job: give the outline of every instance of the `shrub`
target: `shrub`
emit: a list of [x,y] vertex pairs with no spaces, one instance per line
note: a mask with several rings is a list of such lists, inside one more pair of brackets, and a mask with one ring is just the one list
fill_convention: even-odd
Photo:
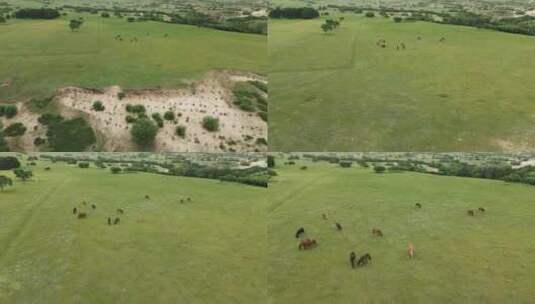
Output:
[[219,119],[211,116],[204,116],[202,124],[203,126],[207,131],[214,132],[219,130]]
[[123,170],[119,167],[111,167],[110,170],[112,174],[117,174],[121,172]]
[[25,133],[27,129],[22,123],[18,122],[16,123],[14,123],[7,127],[6,128],[3,132],[4,136],[9,137],[14,137],[21,136]]
[[372,12],[366,12],[365,16],[370,18],[375,17],[375,14]]
[[352,166],[352,162],[348,161],[342,161],[338,164],[343,168],[348,168]]
[[153,119],[156,123],[159,128],[162,128],[164,124],[163,120],[160,114],[158,113],[154,113],[151,115]]
[[63,121],[63,117],[59,115],[47,113],[42,115],[38,118],[38,122],[43,125],[48,125],[55,124],[59,123]]
[[268,155],[267,158],[267,164],[268,168],[272,168],[275,167],[275,157],[271,155]]
[[132,123],[136,122],[136,118],[132,117],[134,116],[127,115],[125,119],[127,123]]
[[249,81],[249,83],[262,91],[266,93],[268,93],[268,88],[267,84],[264,83],[259,81]]
[[79,164],[78,162],[78,167],[81,168],[89,168],[89,163],[85,162],[80,162]]
[[127,95],[123,92],[119,92],[117,95],[118,99],[121,100]]
[[20,163],[16,157],[11,156],[7,156],[5,157],[0,157],[0,170],[10,170],[15,169],[20,167]]
[[36,137],[34,140],[34,142],[33,142],[35,146],[38,146],[43,144],[47,141],[46,140],[40,137]]
[[177,136],[184,138],[186,133],[186,127],[182,125],[180,125],[175,128],[175,132]]
[[268,113],[266,112],[258,112],[258,116],[264,121],[267,122],[268,120]]
[[102,12],[101,15],[101,17],[105,18],[109,18],[110,16],[111,15],[107,12]]
[[50,147],[55,152],[79,152],[84,151],[88,147],[96,142],[96,137],[93,130],[82,117],[74,118],[74,119],[57,122],[53,122],[48,125],[47,135]]
[[35,9],[29,8],[25,8],[27,9],[21,9],[14,13],[15,18],[24,19],[54,19],[60,17],[60,15],[58,11],[54,9],[44,8]]
[[95,111],[104,111],[105,108],[102,102],[100,101],[95,101],[94,103],[93,101],[92,109]]
[[17,115],[18,111],[18,110],[16,106],[11,104],[6,104],[4,105],[0,105],[0,117],[4,116],[7,118],[12,118]]
[[173,121],[175,120],[175,116],[174,112],[170,111],[168,111],[164,113],[164,119],[169,121]]
[[158,131],[158,127],[151,121],[147,119],[138,119],[133,125],[131,132],[131,134],[135,143],[141,146],[149,146],[153,144],[155,138]]
[[377,165],[373,167],[374,171],[377,173],[384,173],[386,171],[386,167],[379,165]]
[[402,22],[403,18],[399,17],[395,17],[393,18],[396,23],[398,23]]
[[264,138],[257,138],[256,140],[256,144],[261,145],[267,145],[268,143],[266,139]]

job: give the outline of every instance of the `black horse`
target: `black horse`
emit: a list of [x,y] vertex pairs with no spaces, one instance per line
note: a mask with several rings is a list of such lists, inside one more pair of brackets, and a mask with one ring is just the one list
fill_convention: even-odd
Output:
[[118,218],[115,218],[114,223],[114,225],[116,225],[120,223],[120,218],[116,217]]
[[108,225],[111,225],[111,219],[109,216],[107,220]]
[[336,228],[338,231],[342,231],[342,227],[341,224],[337,223],[335,223]]
[[77,208],[76,207],[74,208],[73,209],[72,213],[75,214],[77,213]]
[[303,227],[302,227],[298,229],[295,235],[296,238],[299,238],[303,233],[304,235],[305,231]]
[[370,255],[370,254],[367,253],[362,256],[361,256],[357,262],[356,266],[358,267],[362,267],[367,265],[372,259]]
[[351,252],[350,255],[350,264],[352,268],[355,268],[356,264],[355,261],[356,263],[356,256],[355,252]]

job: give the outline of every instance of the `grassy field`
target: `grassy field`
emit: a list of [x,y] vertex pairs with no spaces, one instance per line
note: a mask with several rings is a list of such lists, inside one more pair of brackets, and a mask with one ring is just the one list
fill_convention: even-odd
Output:
[[[107,169],[82,169],[71,166],[38,162],[38,167],[33,167],[35,179],[25,183],[19,182],[0,193],[0,303],[230,303],[261,303],[265,301],[266,250],[265,245],[265,188],[202,179],[171,177],[141,173],[114,175]],[[106,219],[111,215],[115,217],[117,208],[125,209],[118,226],[107,226]],[[70,211],[76,206],[89,213],[88,219],[78,221]],[[97,204],[97,209],[93,211],[81,204],[82,200]],[[179,203],[180,198],[191,197],[191,202]],[[10,171],[0,171],[0,175],[11,175]],[[51,171],[45,171],[44,166],[51,166]],[[147,201],[144,195],[151,195]]]
[[[412,173],[375,174],[372,170],[356,167],[345,169],[333,164],[298,161],[295,166],[284,166],[279,158],[276,170],[279,175],[270,185],[269,244],[269,295],[273,303],[534,303],[535,243],[533,236],[535,208],[532,198],[535,194],[535,187],[480,179],[449,177]],[[308,237],[318,239],[318,248],[307,251],[298,251],[295,233],[299,227],[304,227]],[[350,269],[349,254],[352,250],[360,256],[367,252],[372,256],[372,263],[365,268]],[[407,256],[407,245],[409,241],[416,246],[416,258],[410,261]],[[469,217],[466,212],[477,207],[487,208],[485,214],[478,213],[475,217]],[[380,228],[384,234],[384,238],[374,238],[371,233],[371,228]],[[342,233],[333,228],[334,222],[339,222],[343,228]],[[416,201],[423,205],[422,209],[414,208]],[[328,216],[328,220],[321,219],[323,213]],[[308,170],[301,170],[300,166],[307,166]]]
[[[324,34],[319,27],[324,20],[270,20],[268,49],[270,86],[270,147],[272,151],[490,151],[534,149],[535,145],[534,129],[535,123],[534,89],[531,83],[535,75],[535,63],[531,58],[535,51],[535,38],[475,28],[418,22],[397,23],[384,17],[366,18],[359,15],[342,15],[346,18],[334,33]],[[383,49],[375,44],[380,39],[387,40],[387,48]],[[407,47],[406,51],[396,50],[396,46],[403,42]]]
[[[216,69],[228,69],[264,73],[267,61],[267,36],[220,31],[192,26],[160,23],[156,22],[130,22],[115,17],[103,18],[98,15],[85,14],[81,15],[70,12],[67,16],[54,20],[18,20],[12,19],[0,27],[0,82],[11,79],[12,83],[8,88],[0,88],[0,99],[17,99],[47,96],[59,87],[71,85],[86,87],[103,87],[113,85],[118,85],[128,88],[140,88],[160,86],[174,88],[182,85],[184,81],[195,79],[208,71]],[[68,26],[68,20],[83,15],[85,22],[79,31],[71,32]],[[120,34],[125,39],[121,42],[113,38]],[[136,37],[139,42],[131,42]]]

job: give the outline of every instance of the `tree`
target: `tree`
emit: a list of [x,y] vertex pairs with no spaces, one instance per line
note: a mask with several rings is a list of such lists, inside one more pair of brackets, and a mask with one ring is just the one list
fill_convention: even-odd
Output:
[[112,173],[113,174],[118,174],[123,170],[119,167],[111,167],[110,170]]
[[384,173],[386,171],[386,167],[380,165],[376,165],[375,167],[374,165],[374,171],[377,173]]
[[370,18],[375,17],[375,14],[372,12],[366,12],[365,16]]
[[95,101],[94,103],[93,101],[92,109],[95,111],[104,111],[105,108],[102,102],[100,101]]
[[87,162],[80,162],[79,164],[78,162],[78,167],[81,168],[89,168],[89,163]]
[[110,16],[111,15],[107,12],[102,12],[101,15],[101,17],[105,18],[109,18]]
[[133,125],[131,132],[134,142],[139,145],[144,147],[151,146],[153,143],[155,138],[158,131],[158,127],[149,119],[138,119]]
[[5,176],[1,175],[0,176],[0,190],[3,191],[5,186],[12,186],[13,183],[11,179]]
[[275,160],[274,156],[270,155],[268,155],[267,158],[267,165],[270,169],[271,168],[275,167]]
[[330,31],[333,31],[333,29],[332,25],[328,23],[325,23],[321,25],[321,29],[326,33]]
[[9,137],[17,137],[21,136],[25,133],[27,129],[22,123],[18,122],[10,125],[3,131],[4,136]]
[[177,136],[184,138],[186,133],[186,127],[182,125],[180,125],[176,127],[175,132]]
[[73,31],[79,29],[83,23],[83,21],[75,19],[71,19],[69,25],[69,26],[72,32]]
[[5,23],[6,22],[6,18],[4,18],[1,14],[0,17],[0,23]]
[[350,161],[343,161],[339,162],[339,165],[343,168],[350,168],[352,166],[352,162]]
[[203,126],[207,131],[214,132],[219,130],[219,119],[211,116],[204,116],[202,124]]
[[0,105],[0,117],[4,116],[7,118],[12,118],[17,115],[18,111],[18,110],[16,106],[11,104],[6,104],[4,105]]
[[0,157],[0,170],[10,170],[15,169],[20,167],[20,163],[16,157],[11,156],[7,156],[5,157]]
[[23,182],[33,177],[33,175],[32,171],[23,169],[22,168],[18,168],[18,169],[13,170],[13,172],[17,178],[21,179]]
[[402,22],[403,18],[399,17],[395,17],[393,18],[396,23],[398,23]]
[[164,119],[170,121],[171,121],[175,120],[175,116],[174,112],[170,111],[168,111],[164,113]]

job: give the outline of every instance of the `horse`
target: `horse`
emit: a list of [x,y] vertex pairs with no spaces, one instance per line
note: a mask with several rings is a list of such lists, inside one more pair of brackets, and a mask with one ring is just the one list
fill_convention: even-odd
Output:
[[298,247],[299,250],[305,250],[310,249],[317,246],[317,244],[316,240],[306,238],[308,239],[301,240]]
[[370,254],[367,253],[362,256],[361,256],[357,262],[356,266],[358,267],[362,267],[367,265],[372,259],[370,255]]
[[298,238],[303,234],[305,233],[305,231],[303,227],[302,227],[298,229],[296,233],[295,237]]
[[475,214],[473,210],[468,210],[467,213],[469,216],[474,216]]
[[480,207],[477,209],[481,212],[485,212],[486,211],[485,208],[481,207]]
[[342,231],[342,227],[341,224],[337,223],[335,223],[335,226],[338,231]]
[[94,204],[91,205],[91,206],[94,211],[96,209],[96,205]]
[[415,250],[414,245],[410,242],[409,241],[408,248],[408,253],[409,259],[410,259],[414,258]]
[[124,214],[124,210],[120,208],[116,210],[118,211],[117,212],[120,214]]
[[77,213],[77,208],[75,208],[77,207],[73,208],[72,213],[75,214]]
[[107,220],[108,225],[111,225],[111,219],[109,216]]
[[78,219],[83,219],[87,218],[87,214],[85,213],[80,212],[78,215]]
[[120,218],[116,217],[118,218],[115,218],[114,223],[114,225],[116,225],[120,223]]
[[383,237],[383,234],[381,230],[376,228],[373,228],[372,230],[372,234],[375,236],[379,237]]
[[325,220],[327,220],[328,219],[326,214],[322,214],[322,218]]
[[352,268],[355,268],[356,266],[356,256],[355,252],[351,252],[350,255],[350,264]]
[[422,208],[422,205],[420,203],[416,203],[415,206],[420,209]]

